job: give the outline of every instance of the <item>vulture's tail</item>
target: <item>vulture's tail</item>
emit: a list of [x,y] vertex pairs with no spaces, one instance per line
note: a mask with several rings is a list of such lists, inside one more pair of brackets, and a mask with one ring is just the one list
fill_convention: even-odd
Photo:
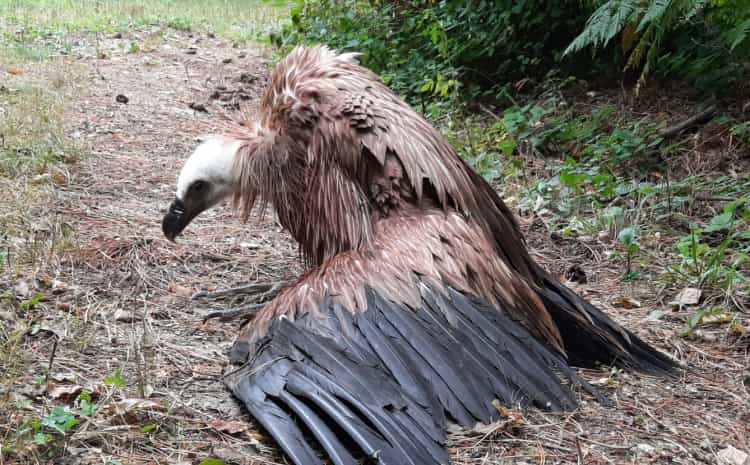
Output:
[[574,366],[593,367],[599,364],[616,365],[658,375],[675,375],[678,367],[676,362],[614,321],[602,311],[552,277],[544,273],[543,278],[544,287],[540,294],[560,331],[570,364]]

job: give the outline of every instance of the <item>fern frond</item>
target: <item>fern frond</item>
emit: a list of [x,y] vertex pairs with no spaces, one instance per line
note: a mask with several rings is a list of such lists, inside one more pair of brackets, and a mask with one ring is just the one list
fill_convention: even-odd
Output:
[[590,45],[597,47],[602,47],[607,45],[612,38],[620,32],[623,28],[635,15],[641,9],[639,0],[609,0],[598,8],[592,15],[587,22],[586,26],[579,36],[565,49],[564,55],[578,51]]
[[726,37],[728,44],[729,42],[730,51],[734,51],[736,47],[744,42],[750,34],[750,19],[748,19],[738,24],[733,28],[727,32]]
[[[608,0],[597,9],[589,19],[583,31],[565,50],[565,54],[577,51],[587,46],[603,47],[617,34],[624,30],[626,25],[637,26],[635,30],[640,35],[628,58],[625,69],[643,66],[638,84],[643,83],[659,56],[663,39],[680,25],[690,21],[710,4],[712,0]],[[739,24],[725,35],[731,50],[743,43],[750,34],[750,19]]]
[[652,22],[661,19],[665,12],[672,4],[672,0],[656,0],[651,2],[642,18],[641,19],[637,31],[640,32],[648,25]]

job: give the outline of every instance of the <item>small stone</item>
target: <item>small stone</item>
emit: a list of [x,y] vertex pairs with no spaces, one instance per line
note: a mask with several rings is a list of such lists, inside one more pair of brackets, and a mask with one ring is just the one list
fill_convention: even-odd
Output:
[[750,465],[750,458],[747,453],[737,449],[732,446],[728,446],[717,453],[718,465]]
[[118,94],[115,99],[118,103],[126,104],[129,102],[129,98],[126,96],[122,94]]
[[140,321],[141,317],[130,311],[128,311],[123,309],[119,309],[115,311],[114,317],[116,321],[121,322],[131,323],[133,322]]
[[197,49],[192,47],[185,50],[185,54],[192,55],[198,54],[197,53]]
[[648,444],[642,443],[635,445],[636,450],[644,454],[650,454],[655,451],[655,447],[652,446]]
[[207,113],[207,110],[204,104],[193,102],[189,103],[189,108],[199,112]]
[[114,34],[113,33],[112,38],[117,39],[122,39],[123,35],[122,32],[118,32]]
[[231,58],[226,58],[222,60],[223,65],[224,64],[228,64],[232,62],[234,60]]
[[583,284],[587,283],[587,276],[583,268],[578,264],[574,264],[567,269],[564,276],[569,281],[578,283]]
[[19,281],[14,287],[15,294],[21,297],[28,297],[31,293],[29,285],[27,281]]

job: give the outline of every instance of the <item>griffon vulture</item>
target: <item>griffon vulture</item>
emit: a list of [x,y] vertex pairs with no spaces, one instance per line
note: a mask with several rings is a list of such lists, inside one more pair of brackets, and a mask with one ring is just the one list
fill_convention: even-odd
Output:
[[659,374],[674,373],[676,364],[559,282],[531,259],[514,217],[492,187],[459,157],[449,143],[421,116],[398,97],[374,73],[354,63],[355,54],[338,54],[323,46],[297,48],[278,64],[262,97],[258,118],[201,144],[186,162],[178,178],[176,196],[162,223],[165,236],[174,240],[196,215],[230,197],[246,216],[257,202],[272,204],[280,221],[298,243],[309,270],[287,286],[243,328],[229,356],[242,367],[227,376],[227,385],[296,465],[328,463],[443,464],[449,461],[443,444],[447,420],[466,425],[497,419],[494,398],[509,406],[518,402],[552,410],[574,409],[577,403],[571,386],[579,386],[602,399],[572,368],[611,364]]

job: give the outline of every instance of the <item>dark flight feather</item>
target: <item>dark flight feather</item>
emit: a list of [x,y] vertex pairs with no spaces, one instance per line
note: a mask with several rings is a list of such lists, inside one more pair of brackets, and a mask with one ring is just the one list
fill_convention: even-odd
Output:
[[[267,341],[259,345],[255,358],[240,370],[228,376],[227,384],[298,465],[319,443],[325,456],[335,463],[345,463],[350,457],[365,458],[384,464],[440,464],[448,462],[442,445],[447,418],[443,411],[460,424],[470,426],[479,421],[490,421],[500,417],[491,400],[499,398],[506,404],[531,403],[552,410],[574,409],[576,402],[568,384],[563,383],[556,372],[575,378],[562,359],[532,337],[526,329],[476,299],[449,288],[448,295],[421,282],[421,306],[408,309],[385,298],[372,288],[367,291],[368,310],[356,313],[341,310],[328,298],[319,310],[328,323],[319,328],[308,314],[296,322],[282,316],[272,324]],[[345,322],[351,318],[348,341],[360,341],[354,351],[328,330],[340,325],[342,315]],[[301,444],[303,432],[296,424],[303,424],[311,432],[306,446]]]

